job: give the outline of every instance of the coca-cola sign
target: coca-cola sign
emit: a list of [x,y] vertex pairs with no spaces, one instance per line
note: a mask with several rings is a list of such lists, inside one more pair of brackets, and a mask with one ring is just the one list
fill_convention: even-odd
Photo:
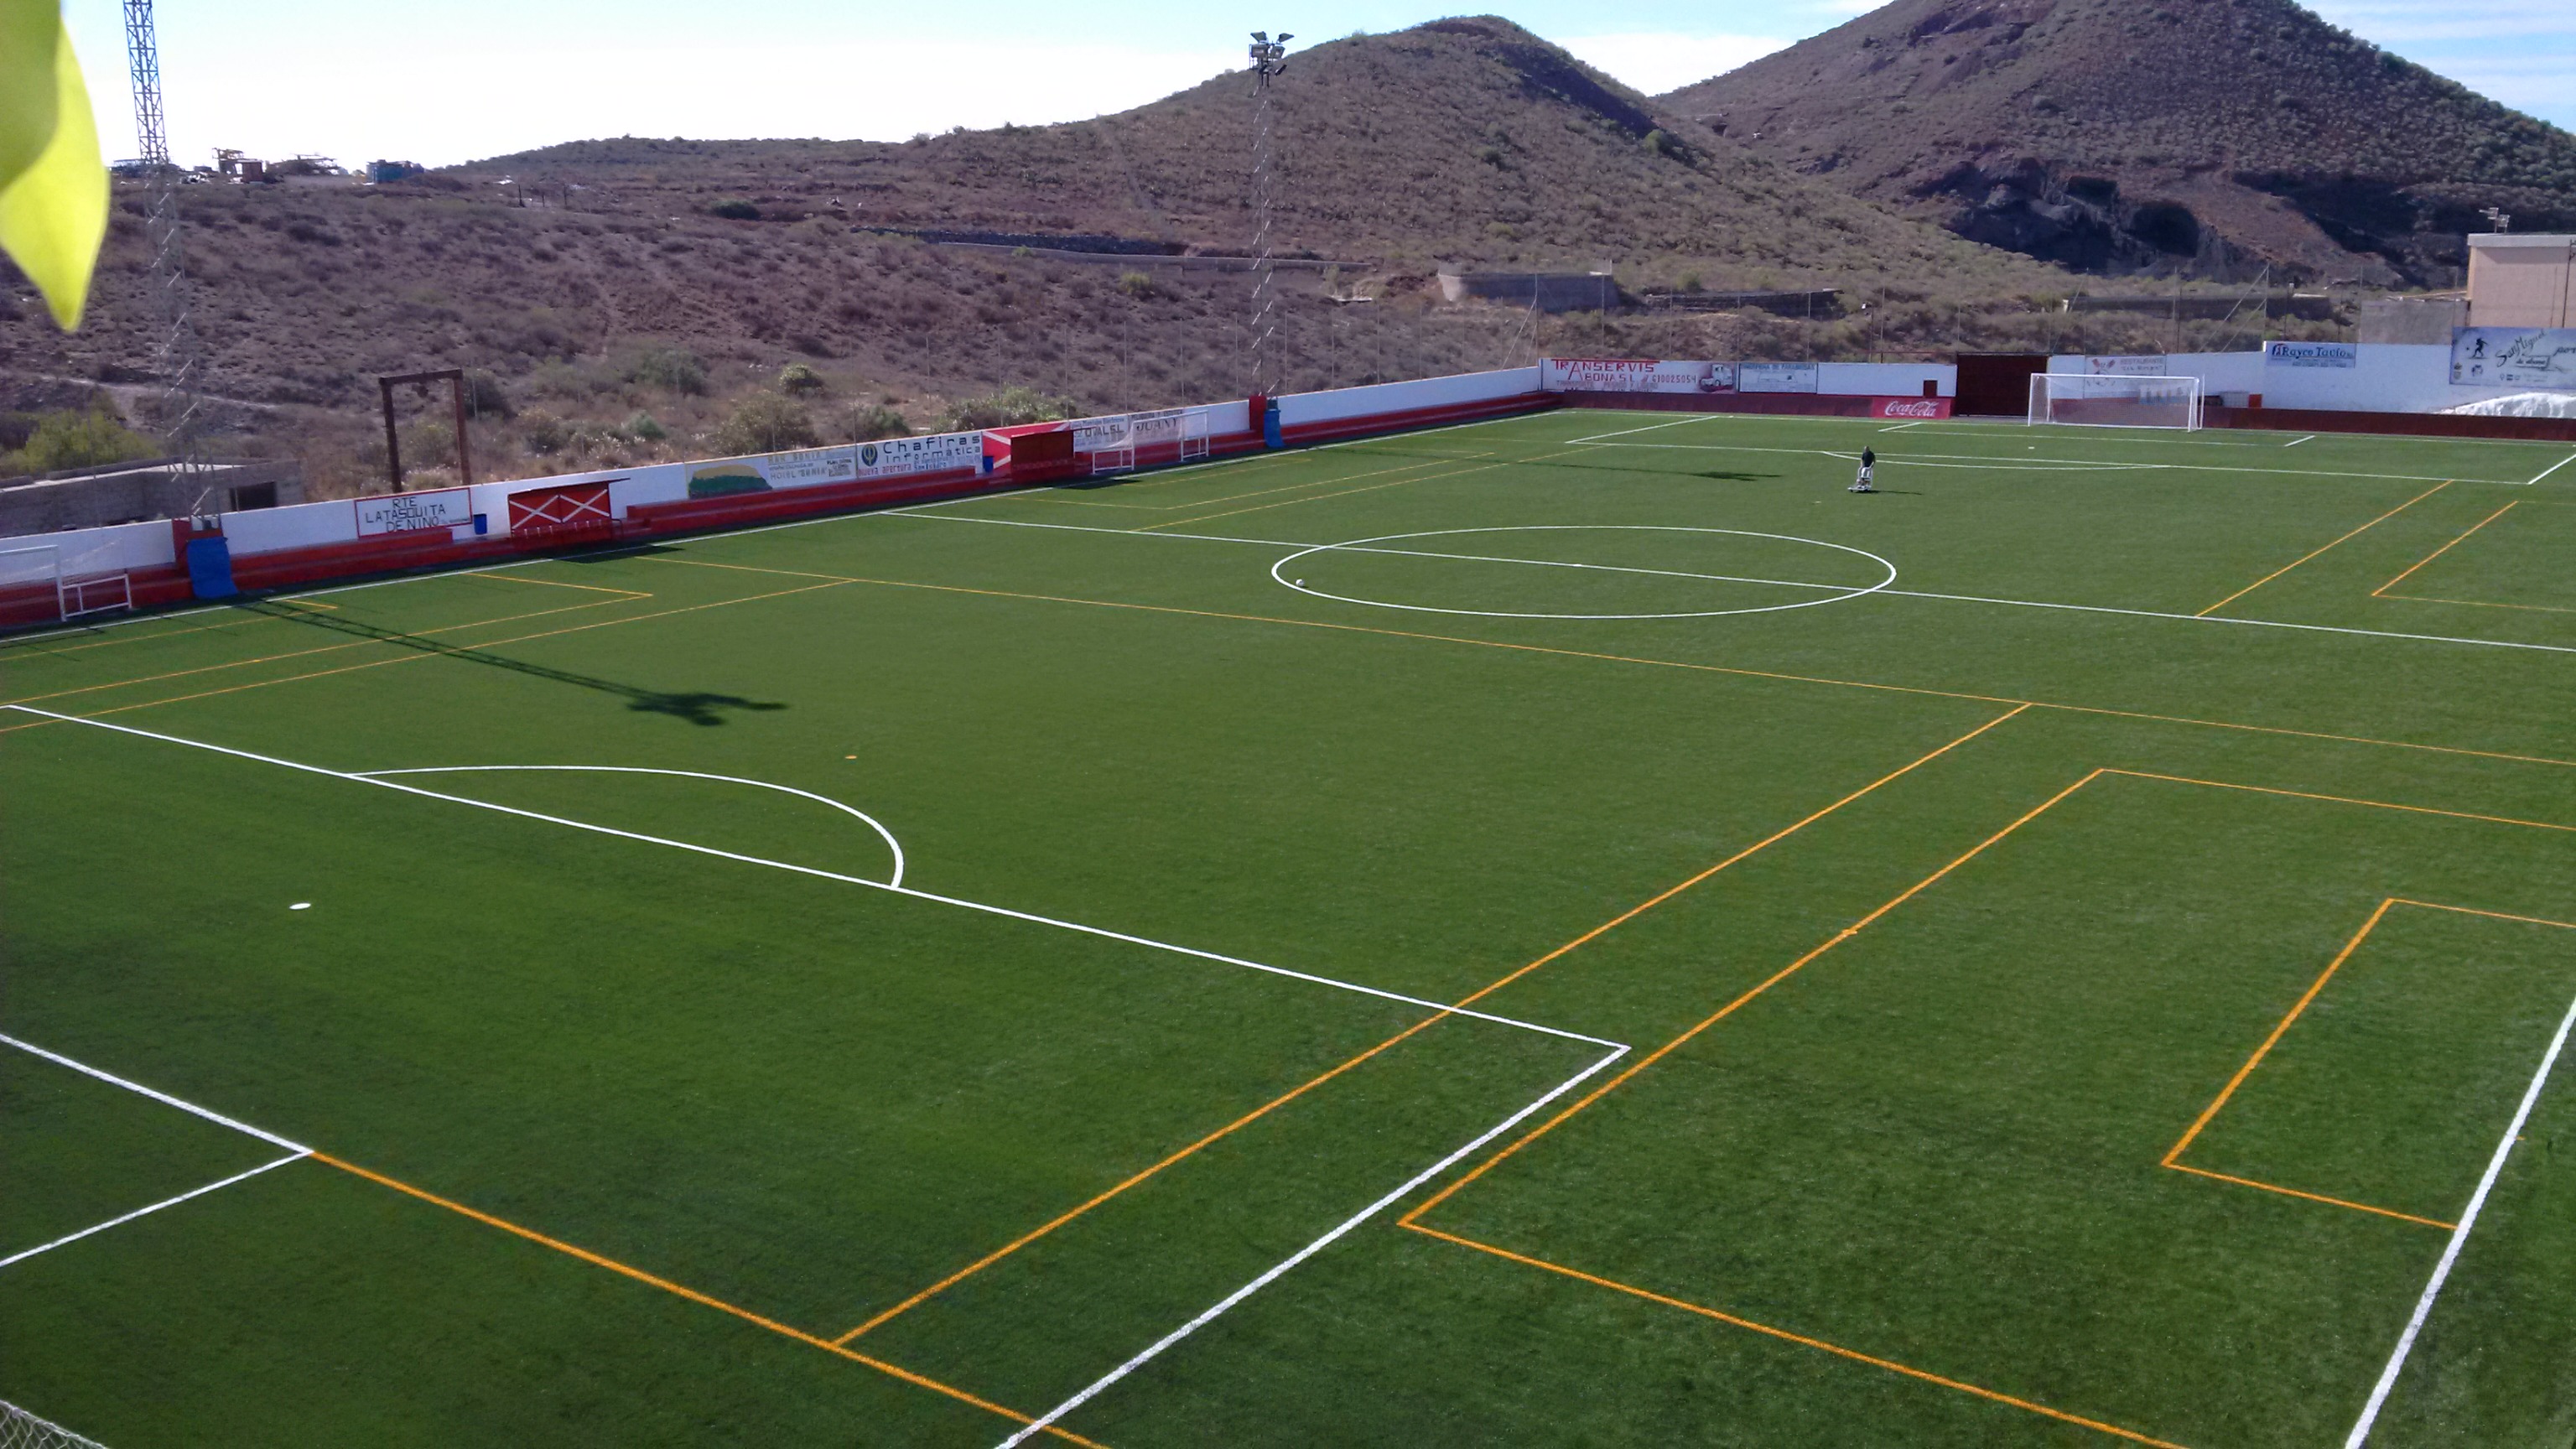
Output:
[[1935,397],[1921,398],[1877,398],[1873,415],[1879,418],[1895,420],[1933,420],[1950,418],[1953,399]]

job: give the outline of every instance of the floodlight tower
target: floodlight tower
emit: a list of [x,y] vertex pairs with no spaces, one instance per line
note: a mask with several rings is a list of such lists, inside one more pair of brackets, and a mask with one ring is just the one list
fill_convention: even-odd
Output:
[[1248,51],[1252,66],[1255,113],[1255,141],[1252,202],[1255,216],[1253,313],[1251,326],[1253,394],[1269,396],[1281,383],[1275,352],[1277,294],[1275,285],[1271,233],[1275,185],[1271,80],[1285,70],[1286,45],[1294,36],[1282,31],[1274,41],[1266,32],[1255,31]]
[[177,203],[182,172],[170,159],[162,102],[153,0],[122,0],[139,147],[150,191],[146,227],[151,255],[150,285],[159,334],[157,356],[163,385],[158,419],[169,453],[184,464],[194,463],[197,449],[199,349],[190,310]]

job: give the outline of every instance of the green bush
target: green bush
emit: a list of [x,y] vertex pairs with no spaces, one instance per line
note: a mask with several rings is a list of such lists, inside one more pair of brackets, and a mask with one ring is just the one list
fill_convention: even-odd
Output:
[[626,371],[626,380],[633,383],[663,387],[675,393],[692,395],[703,394],[708,386],[705,364],[695,353],[683,348],[653,348],[641,353]]
[[756,205],[747,199],[739,198],[726,198],[709,205],[708,213],[719,218],[742,220],[759,220],[761,215]]
[[1141,300],[1150,299],[1158,295],[1160,290],[1152,276],[1142,271],[1128,271],[1119,276],[1116,286],[1120,292],[1132,298]]
[[532,453],[542,456],[554,454],[563,450],[570,436],[570,430],[562,419],[548,412],[537,410],[526,414],[524,440]]
[[803,404],[781,396],[762,394],[746,399],[717,428],[710,439],[718,455],[737,456],[815,447],[821,442]]
[[648,411],[638,410],[627,419],[622,429],[623,433],[630,438],[643,442],[660,442],[668,437],[667,429]]
[[470,417],[508,419],[515,415],[515,408],[501,379],[489,369],[468,369],[464,379],[464,398]]
[[1047,397],[1025,386],[1013,385],[985,397],[963,400],[952,409],[947,420],[947,431],[969,431],[1064,419],[1072,415],[1075,404],[1067,399]]
[[861,409],[854,409],[849,417],[852,442],[864,442],[890,437],[908,436],[913,431],[903,415],[891,407],[880,404]]
[[84,411],[67,410],[38,414],[21,448],[0,458],[0,473],[45,473],[152,457],[162,451],[152,439],[126,426],[113,409],[102,403]]
[[792,363],[782,369],[777,379],[777,386],[782,392],[792,396],[816,396],[827,390],[825,380],[811,367],[802,363]]

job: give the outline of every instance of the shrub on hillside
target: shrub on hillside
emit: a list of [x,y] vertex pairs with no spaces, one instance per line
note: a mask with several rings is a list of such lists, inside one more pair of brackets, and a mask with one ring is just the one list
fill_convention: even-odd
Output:
[[87,410],[67,410],[38,414],[19,449],[0,456],[0,474],[41,473],[88,467],[155,456],[161,451],[151,439],[126,426],[112,409],[102,404]]
[[659,442],[668,437],[667,429],[648,411],[638,410],[627,419],[622,429],[626,436],[640,442]]
[[747,199],[739,198],[724,198],[708,206],[709,214],[723,219],[758,220],[761,214],[756,205]]
[[719,455],[736,456],[817,447],[820,441],[804,405],[786,397],[763,394],[746,399],[716,429],[709,440]]
[[901,413],[890,407],[879,404],[862,409],[853,409],[850,415],[850,431],[852,442],[865,442],[890,437],[908,436],[913,430]]
[[464,399],[469,412],[473,417],[507,419],[515,416],[515,408],[501,379],[489,369],[468,369],[464,379]]
[[627,381],[665,388],[675,393],[693,395],[705,393],[707,384],[705,364],[697,354],[684,348],[660,347],[649,349],[639,355],[626,371]]
[[776,383],[780,391],[789,395],[809,397],[821,394],[826,390],[825,380],[811,367],[802,363],[791,363],[780,372]]
[[984,397],[963,400],[950,411],[947,431],[968,431],[1063,419],[1071,415],[1075,405],[1068,399],[1047,397],[1026,386],[1014,385]]

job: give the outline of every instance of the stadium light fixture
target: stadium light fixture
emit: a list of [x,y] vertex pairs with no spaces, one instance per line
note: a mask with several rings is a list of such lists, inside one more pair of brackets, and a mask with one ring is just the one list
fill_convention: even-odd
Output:
[[1252,179],[1252,200],[1255,220],[1253,312],[1250,330],[1252,392],[1268,397],[1280,383],[1275,357],[1276,295],[1271,234],[1275,179],[1270,81],[1285,70],[1286,46],[1294,34],[1282,31],[1274,41],[1266,31],[1253,31],[1249,48],[1255,107],[1255,149]]

